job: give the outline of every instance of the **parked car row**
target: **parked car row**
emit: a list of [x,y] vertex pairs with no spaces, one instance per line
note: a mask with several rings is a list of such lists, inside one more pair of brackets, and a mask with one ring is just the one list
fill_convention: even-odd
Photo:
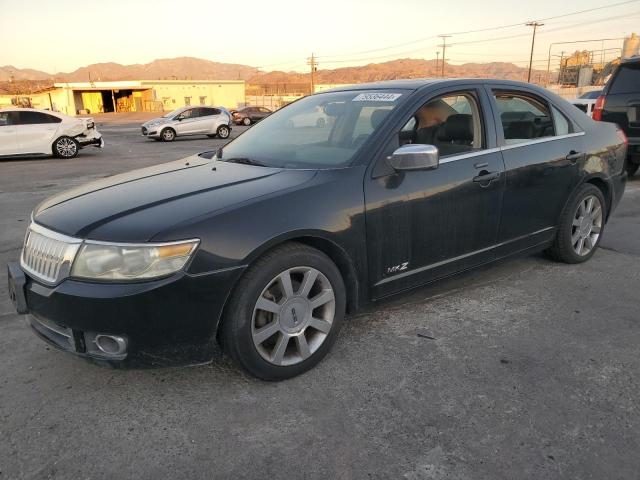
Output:
[[[52,111],[27,108],[0,108],[0,157],[33,157],[53,155],[60,158],[73,158],[86,146],[104,147],[102,136],[98,131],[92,118],[79,118]],[[233,124],[248,126],[261,120],[273,112],[263,107],[245,107],[239,110],[230,111],[222,107],[199,106],[195,107],[185,106],[141,124],[141,132],[143,136],[159,141],[171,142],[177,137],[195,135],[205,135],[211,138],[227,139],[230,135]]]

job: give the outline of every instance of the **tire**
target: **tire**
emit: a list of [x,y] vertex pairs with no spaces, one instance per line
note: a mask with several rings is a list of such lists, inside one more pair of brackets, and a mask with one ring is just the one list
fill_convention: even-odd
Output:
[[598,248],[604,230],[607,207],[606,201],[600,189],[591,184],[583,184],[572,197],[563,210],[554,241],[548,252],[555,260],[570,264],[581,263],[590,259]]
[[326,123],[325,119],[321,117],[319,118],[318,118],[316,122],[316,126],[319,128],[321,128],[325,127]]
[[226,139],[228,138],[230,134],[230,130],[228,126],[226,125],[222,125],[218,127],[216,136],[221,139]]
[[251,124],[252,122],[250,118],[248,117],[246,117],[242,119],[242,124],[246,126],[252,125]]
[[634,176],[640,167],[640,164],[636,163],[632,163],[628,158],[625,164],[625,168],[629,177]]
[[66,136],[59,137],[53,144],[52,149],[53,153],[56,157],[66,159],[70,159],[76,157],[80,148],[78,142],[74,139],[70,137]]
[[[253,376],[268,381],[284,380],[303,373],[316,365],[326,355],[337,338],[345,312],[346,299],[344,283],[339,270],[327,255],[308,246],[296,243],[288,243],[274,249],[267,253],[250,266],[238,283],[226,308],[219,336],[223,349],[236,364]],[[285,288],[282,280],[288,278],[290,282],[290,288]]]
[[160,136],[162,140],[162,141],[169,142],[173,141],[176,137],[176,133],[174,129],[170,128],[166,128],[161,131],[161,132]]

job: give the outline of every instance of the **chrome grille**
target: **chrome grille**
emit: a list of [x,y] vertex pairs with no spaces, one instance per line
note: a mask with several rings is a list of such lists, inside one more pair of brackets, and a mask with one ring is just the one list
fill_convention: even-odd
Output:
[[49,230],[32,222],[26,235],[21,256],[21,266],[30,275],[44,283],[55,284],[69,275],[72,263],[83,240],[65,236]]

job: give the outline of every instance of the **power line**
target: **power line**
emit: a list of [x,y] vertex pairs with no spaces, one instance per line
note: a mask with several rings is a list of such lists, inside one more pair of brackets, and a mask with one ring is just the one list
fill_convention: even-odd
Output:
[[[318,58],[333,58],[371,53],[379,51],[387,50],[438,38],[438,35],[434,35],[390,46],[367,50],[363,51],[330,55],[324,55]],[[547,21],[591,12],[639,2],[640,0],[627,0],[625,1],[601,6],[569,13],[538,19],[535,21]],[[457,32],[448,32],[443,35],[463,35],[510,28],[523,26],[526,22],[513,23],[513,24],[490,27],[486,27],[481,29],[469,30]],[[514,37],[504,37],[507,38],[516,38]]]

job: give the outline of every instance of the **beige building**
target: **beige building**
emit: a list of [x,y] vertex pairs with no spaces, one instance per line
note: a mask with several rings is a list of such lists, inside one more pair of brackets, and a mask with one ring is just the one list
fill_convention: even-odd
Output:
[[[144,81],[124,81],[55,83],[53,88],[29,95],[21,95],[20,99],[28,98],[33,108],[49,109],[70,115],[114,112],[169,111],[188,105],[210,105],[234,108],[245,103],[245,81],[189,80],[146,80]],[[0,102],[10,104],[12,98],[3,98]]]

